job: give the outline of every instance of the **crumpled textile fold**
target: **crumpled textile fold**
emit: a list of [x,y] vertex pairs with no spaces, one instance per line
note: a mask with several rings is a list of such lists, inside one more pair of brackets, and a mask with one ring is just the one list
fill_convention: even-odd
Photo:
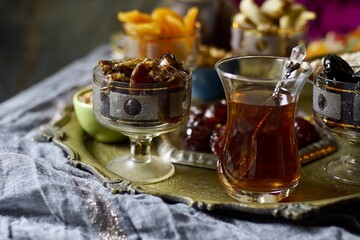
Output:
[[334,226],[321,227],[317,226],[304,226],[283,222],[254,221],[238,218],[234,218],[203,212],[181,203],[166,203],[161,198],[144,194],[133,195],[129,194],[111,194],[93,174],[74,167],[68,160],[64,152],[52,142],[34,141],[41,127],[52,123],[58,116],[61,109],[71,103],[71,97],[80,86],[91,84],[92,74],[91,70],[97,63],[99,59],[109,59],[111,55],[109,44],[96,49],[87,56],[76,61],[50,77],[8,100],[0,104],[0,239],[74,239],[78,240],[89,239],[237,239],[354,239],[356,235],[340,227]]

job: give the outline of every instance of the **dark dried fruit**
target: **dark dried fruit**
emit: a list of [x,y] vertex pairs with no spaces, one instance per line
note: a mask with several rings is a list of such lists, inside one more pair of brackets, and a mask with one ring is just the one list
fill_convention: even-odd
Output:
[[206,108],[206,106],[202,106],[192,105],[190,108],[188,121],[186,123],[186,127],[190,127],[200,125],[198,124],[203,124],[203,118],[204,112]]
[[359,71],[355,73],[354,73],[352,77],[354,82],[360,82],[360,71]]
[[134,58],[132,59],[123,60],[119,61],[115,60],[111,61],[107,60],[101,60],[99,61],[99,65],[101,69],[101,71],[109,80],[116,81],[129,82],[133,70],[136,65],[144,59],[138,58]]
[[316,142],[320,140],[320,135],[318,131],[316,129],[313,124],[312,124],[308,121],[300,117],[296,117],[295,120],[295,129],[298,146],[299,149],[304,147],[312,143]]
[[210,145],[210,137],[213,133],[216,126],[221,126],[225,124],[227,117],[227,111],[226,100],[222,99],[214,102],[209,105],[197,106],[191,106],[190,111],[189,118],[186,124],[185,135],[185,147],[191,150],[207,152],[211,152]]
[[[212,103],[207,106],[199,106],[195,105],[191,106],[190,111],[189,118],[186,124],[185,133],[185,146],[188,150],[207,152],[211,152],[218,155],[220,151],[222,142],[224,138],[227,114],[226,100],[222,99]],[[294,126],[299,149],[302,148],[320,140],[321,137],[315,126],[305,119],[300,117],[296,117]]]
[[217,124],[213,132],[210,137],[209,143],[212,154],[213,153],[218,156],[219,156],[222,146],[223,141],[225,136],[226,125],[223,125]]
[[163,54],[160,59],[160,66],[170,66],[177,69],[182,69],[182,65],[181,63],[174,55],[170,54]]
[[144,60],[137,64],[133,70],[131,76],[130,85],[133,85],[141,83],[150,83],[161,82],[156,78],[160,78],[160,71],[158,67],[158,61],[155,60],[145,59]]
[[100,65],[101,71],[106,77],[108,80],[126,82],[130,82],[130,87],[136,84],[145,83],[172,82],[180,82],[184,79],[188,77],[189,71],[185,68],[181,62],[177,60],[175,56],[171,54],[163,54],[160,59],[135,58],[131,58],[123,60],[115,60],[111,61],[107,60],[100,60],[98,64]]
[[354,72],[350,65],[343,59],[337,55],[329,54],[324,57],[323,66],[324,64],[324,72],[327,78],[329,79],[338,81],[343,82],[353,82],[352,75],[353,77]]
[[209,128],[213,128],[218,124],[225,124],[225,123],[227,119],[227,107],[226,100],[224,99],[220,100],[219,100],[209,105],[206,109],[204,115],[204,122]]
[[353,74],[353,77],[360,77],[360,71],[356,72]]
[[186,148],[193,151],[210,152],[209,140],[213,131],[214,130],[209,128],[204,125],[196,125],[198,126],[193,126],[185,129],[185,144]]
[[125,61],[113,61],[113,63],[111,67],[112,71],[118,72],[122,72],[124,74],[128,77],[130,77],[135,66],[142,61],[143,61],[143,58],[131,58],[133,59],[128,59]]

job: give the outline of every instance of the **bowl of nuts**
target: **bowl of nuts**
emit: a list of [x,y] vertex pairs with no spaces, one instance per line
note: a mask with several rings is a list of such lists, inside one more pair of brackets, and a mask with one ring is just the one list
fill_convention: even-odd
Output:
[[103,142],[107,143],[118,142],[126,139],[126,136],[118,132],[114,131],[99,124],[95,118],[93,111],[93,105],[92,101],[93,95],[91,86],[87,86],[81,88],[77,90],[73,97],[73,103],[75,114],[79,123],[81,127],[86,133],[89,137],[90,136],[99,142]]
[[234,54],[247,55],[258,55],[289,56],[293,47],[301,44],[305,44],[307,36],[308,22],[316,18],[316,13],[307,10],[301,3],[293,3],[289,1],[277,0],[265,0],[260,6],[253,0],[242,0],[239,5],[239,12],[234,16],[231,31],[231,47]]

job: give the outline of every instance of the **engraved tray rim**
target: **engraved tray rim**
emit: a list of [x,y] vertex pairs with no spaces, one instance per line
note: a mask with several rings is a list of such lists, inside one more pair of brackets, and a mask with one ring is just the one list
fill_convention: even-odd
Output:
[[[72,104],[63,110],[63,117],[50,126],[42,130],[41,135],[46,141],[51,141],[65,151],[70,162],[76,167],[90,172],[96,176],[101,183],[113,193],[127,193],[134,194],[143,193],[157,196],[172,202],[184,203],[190,206],[201,210],[212,211],[229,211],[237,214],[246,213],[250,213],[258,215],[269,215],[277,218],[298,221],[314,217],[323,212],[329,210],[349,204],[356,204],[360,203],[360,187],[349,187],[356,189],[355,192],[337,197],[333,197],[315,200],[293,201],[267,204],[251,203],[243,203],[232,200],[227,201],[213,201],[203,200],[181,195],[159,191],[154,184],[142,185],[136,184],[123,179],[108,170],[99,163],[88,151],[84,145],[84,133],[77,121]],[[196,169],[201,168],[177,165],[181,170],[182,167]],[[208,168],[201,171],[210,171]],[[344,186],[346,189],[350,186]]]

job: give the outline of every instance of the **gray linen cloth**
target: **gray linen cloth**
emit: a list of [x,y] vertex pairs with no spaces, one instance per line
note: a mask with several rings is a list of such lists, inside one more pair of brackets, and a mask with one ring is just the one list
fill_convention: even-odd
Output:
[[76,168],[69,163],[63,151],[51,142],[33,141],[41,126],[50,124],[63,107],[71,103],[71,97],[77,88],[91,83],[92,69],[100,59],[109,59],[111,55],[109,45],[104,45],[96,49],[87,56],[73,63],[57,73],[0,105],[0,239],[196,239],[345,239],[357,239],[357,233],[335,224],[331,221],[327,224],[298,224],[270,219],[263,219],[259,216],[246,217],[239,213],[234,217],[200,211],[180,203],[166,203],[161,198],[149,195],[112,194],[90,173]]

